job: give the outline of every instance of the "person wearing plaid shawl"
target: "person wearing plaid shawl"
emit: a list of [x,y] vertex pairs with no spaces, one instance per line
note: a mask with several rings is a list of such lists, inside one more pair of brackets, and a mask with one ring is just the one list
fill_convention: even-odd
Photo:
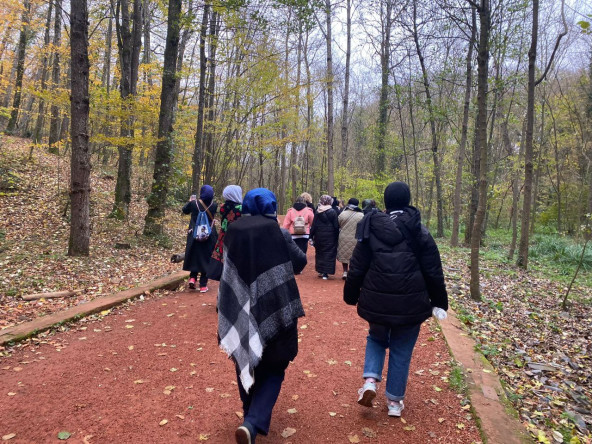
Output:
[[218,307],[218,333],[220,346],[235,363],[240,396],[243,403],[244,423],[235,431],[236,442],[240,444],[254,443],[257,434],[268,435],[272,411],[278,397],[287,367],[298,353],[297,330],[297,321],[304,313],[294,275],[302,270],[306,264],[306,257],[293,241],[288,231],[280,229],[277,220],[275,195],[264,187],[248,191],[243,201],[243,216],[229,227],[224,240],[224,266],[219,288]]

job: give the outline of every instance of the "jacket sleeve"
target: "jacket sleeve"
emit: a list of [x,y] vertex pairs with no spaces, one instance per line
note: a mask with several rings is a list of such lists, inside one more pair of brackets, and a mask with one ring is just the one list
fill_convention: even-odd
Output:
[[283,222],[282,227],[289,230],[290,227],[292,222],[292,209],[289,209],[287,212]]
[[339,215],[335,212],[335,215],[333,219],[333,223],[335,238],[338,238],[340,229],[338,219]]
[[422,241],[421,255],[419,259],[422,271],[432,306],[448,310],[448,297],[443,272],[440,254],[435,241],[426,228],[422,227],[421,241]]
[[281,229],[282,233],[287,244],[291,262],[292,262],[294,273],[297,274],[301,272],[307,264],[307,260],[306,255],[295,243],[292,239],[291,235],[287,229]]
[[370,266],[372,254],[368,241],[364,242],[357,242],[350,260],[346,281],[344,287],[344,301],[349,305],[356,305],[358,301],[362,285],[366,274]]
[[189,201],[183,206],[182,211],[185,214],[190,214],[192,211],[191,206],[193,201]]
[[316,225],[317,217],[319,216],[315,216],[311,225],[310,232],[309,234],[311,239],[314,241],[314,236],[316,232]]

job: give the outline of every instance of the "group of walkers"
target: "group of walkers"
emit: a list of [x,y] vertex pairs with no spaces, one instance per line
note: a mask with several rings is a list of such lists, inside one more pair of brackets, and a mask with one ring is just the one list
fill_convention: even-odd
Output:
[[212,187],[204,184],[198,197],[193,195],[183,209],[184,214],[191,214],[183,269],[190,271],[189,288],[195,288],[199,274],[199,291],[207,292],[208,277],[220,281],[217,304],[219,345],[234,360],[240,397],[243,404],[244,422],[234,433],[238,444],[254,443],[258,434],[268,435],[273,408],[278,398],[288,365],[298,354],[297,322],[304,312],[295,278],[307,264],[306,254],[309,243],[315,247],[315,269],[324,280],[335,273],[336,258],[343,264],[343,299],[346,304],[357,306],[358,315],[369,323],[362,386],[358,392],[358,404],[371,408],[381,381],[387,347],[389,356],[385,393],[389,416],[401,417],[411,357],[422,323],[432,315],[445,320],[448,301],[439,251],[429,231],[422,225],[419,211],[410,204],[411,196],[409,188],[404,182],[393,182],[386,187],[384,194],[385,211],[380,211],[373,200],[366,199],[360,209],[358,199],[351,198],[345,206],[329,195],[322,195],[315,209],[310,194],[302,193],[286,215],[281,229],[277,220],[277,203],[275,195],[266,188],[254,188],[243,197],[240,186],[230,185],[223,190],[224,203],[220,208],[220,234],[216,230],[214,218],[217,208]]

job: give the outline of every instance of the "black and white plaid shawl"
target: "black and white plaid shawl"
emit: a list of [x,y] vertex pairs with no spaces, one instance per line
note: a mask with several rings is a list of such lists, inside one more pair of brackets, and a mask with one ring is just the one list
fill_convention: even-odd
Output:
[[285,240],[276,221],[258,216],[242,218],[230,226],[225,238],[224,267],[220,284],[218,304],[218,332],[221,347],[235,362],[239,370],[242,385],[247,392],[254,383],[254,370],[259,363],[266,345],[280,333],[293,326],[304,313],[294,276],[293,270]]

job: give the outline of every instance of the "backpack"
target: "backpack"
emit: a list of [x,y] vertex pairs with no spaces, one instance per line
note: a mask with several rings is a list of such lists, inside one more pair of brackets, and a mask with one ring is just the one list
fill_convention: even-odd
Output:
[[306,234],[306,222],[304,216],[300,214],[296,216],[293,222],[293,233],[296,235],[302,235]]
[[200,242],[204,242],[208,240],[212,230],[212,226],[209,221],[208,214],[212,219],[212,225],[213,223],[213,218],[209,210],[200,199],[199,201],[206,211],[199,210],[199,204],[198,207],[198,214],[195,225],[193,231],[193,237],[196,241]]

